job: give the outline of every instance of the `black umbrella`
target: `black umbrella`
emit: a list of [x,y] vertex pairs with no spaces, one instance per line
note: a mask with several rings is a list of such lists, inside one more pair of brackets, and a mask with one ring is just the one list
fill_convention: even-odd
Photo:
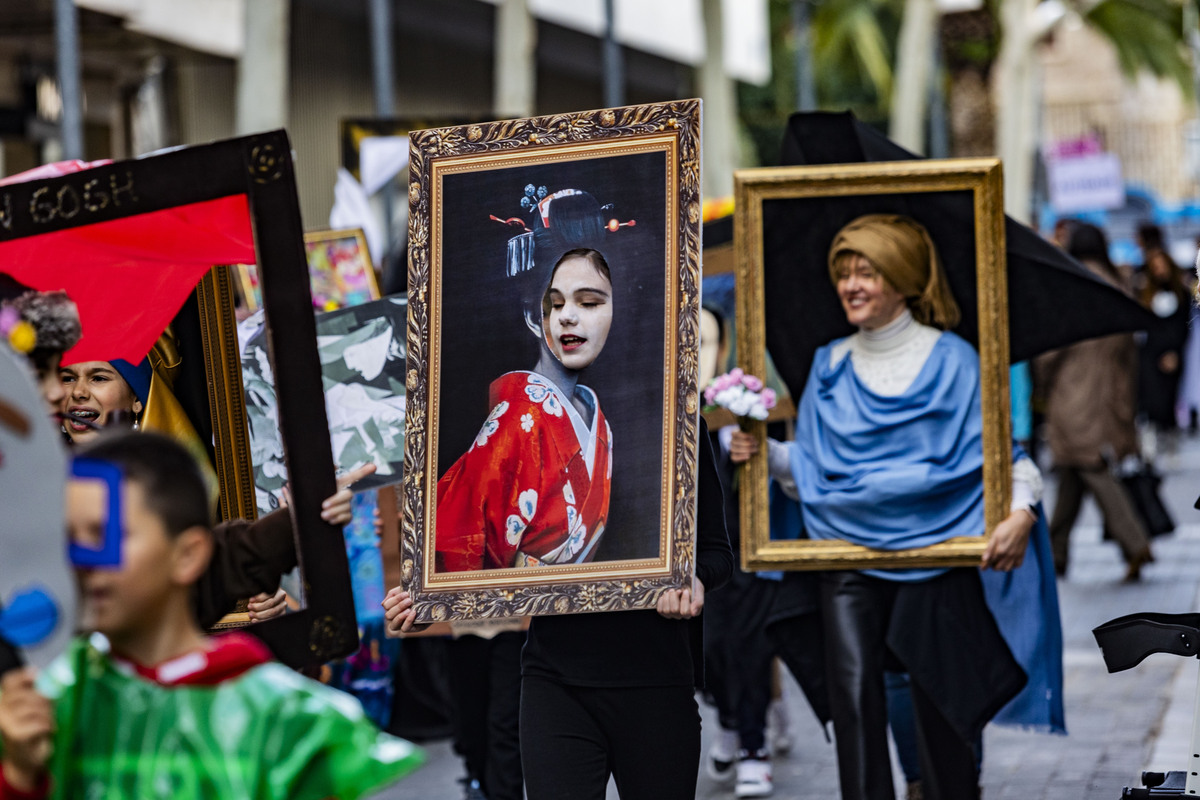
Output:
[[[826,257],[833,236],[846,223],[865,213],[905,213],[927,227],[941,256],[964,318],[955,332],[977,345],[973,205],[970,191],[766,201],[763,208],[764,279],[767,346],[787,384],[797,398],[805,382],[815,348],[851,332],[828,276]],[[1086,268],[1024,225],[1005,217],[1009,298],[1010,358],[1014,363],[1077,341],[1106,334],[1146,329],[1154,317],[1121,291],[1093,276]],[[919,158],[847,113],[799,113],[791,116],[783,145],[782,163],[786,166],[909,160]]]

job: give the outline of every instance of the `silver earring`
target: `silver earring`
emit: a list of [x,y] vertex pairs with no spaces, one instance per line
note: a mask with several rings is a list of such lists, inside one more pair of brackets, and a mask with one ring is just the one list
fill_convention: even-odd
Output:
[[132,426],[132,430],[136,431],[139,430],[139,421],[135,420]]

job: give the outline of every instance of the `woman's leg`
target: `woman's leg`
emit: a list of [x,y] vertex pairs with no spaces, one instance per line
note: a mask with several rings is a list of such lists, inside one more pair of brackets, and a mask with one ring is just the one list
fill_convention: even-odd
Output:
[[973,746],[960,737],[916,681],[912,681],[910,687],[917,727],[917,743],[921,766],[923,797],[927,800],[976,800],[980,797],[979,786],[979,760]]
[[1125,561],[1131,563],[1138,559],[1147,560],[1150,543],[1144,524],[1135,509],[1125,488],[1105,469],[1082,471],[1081,476],[1088,489],[1092,492],[1101,511],[1106,525],[1121,548]]
[[488,684],[489,688],[487,756],[483,785],[488,800],[522,800],[524,794],[519,735],[521,684],[520,666],[521,652],[525,638],[524,632],[510,631],[501,633],[490,640]]
[[[520,721],[521,739],[521,758],[528,800],[604,800],[610,769],[607,737],[587,707],[577,695],[581,690],[538,677],[527,676],[522,680]],[[695,763],[692,767],[695,782]]]
[[1056,573],[1060,575],[1066,575],[1069,556],[1069,538],[1083,499],[1084,485],[1079,469],[1071,467],[1061,467],[1056,469],[1058,480],[1057,494],[1053,514],[1049,524],[1051,547]]
[[454,749],[464,760],[468,777],[484,784],[487,768],[489,695],[490,642],[475,635],[465,635],[445,642],[448,683],[453,699]]
[[889,582],[868,577],[856,572],[826,572],[821,579],[821,597],[825,636],[827,675],[837,748],[842,800],[895,800],[887,739],[887,714],[884,676],[885,640],[895,589]]
[[904,777],[909,784],[919,781],[921,777],[917,740],[916,723],[908,673],[889,671],[885,675],[889,723]]
[[689,686],[581,689],[587,703],[606,733],[613,775],[621,800],[694,800],[700,756],[700,719],[693,688]]

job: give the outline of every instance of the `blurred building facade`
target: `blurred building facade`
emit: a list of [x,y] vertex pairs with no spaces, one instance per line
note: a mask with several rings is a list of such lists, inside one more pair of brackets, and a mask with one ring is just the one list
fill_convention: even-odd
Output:
[[1143,73],[1131,80],[1121,73],[1114,46],[1091,29],[1079,24],[1065,24],[1056,29],[1053,39],[1040,49],[1043,80],[1043,110],[1041,142],[1048,145],[1095,135],[1109,152],[1119,155],[1126,187],[1147,191],[1163,203],[1177,204],[1200,196],[1200,165],[1188,151],[1187,140],[1198,111],[1175,83]]
[[[236,135],[239,62],[247,56],[246,3],[256,0],[77,0],[84,109],[84,158],[126,158],[174,145],[199,143]],[[275,0],[287,8],[286,87],[261,87],[285,93],[286,125],[296,152],[300,200],[306,228],[324,227],[330,211],[337,168],[343,163],[339,134],[342,119],[375,117],[369,0]],[[494,118],[498,18],[507,0],[390,0],[395,116],[452,121]],[[0,175],[11,174],[61,157],[56,126],[62,109],[55,76],[54,0],[0,2]],[[696,68],[706,60],[703,0],[616,0],[616,33],[624,63],[623,101],[631,104],[694,96],[699,90]],[[519,0],[534,25],[532,113],[553,113],[603,107],[604,0]],[[769,76],[766,0],[725,0],[724,60],[729,78],[765,82]]]

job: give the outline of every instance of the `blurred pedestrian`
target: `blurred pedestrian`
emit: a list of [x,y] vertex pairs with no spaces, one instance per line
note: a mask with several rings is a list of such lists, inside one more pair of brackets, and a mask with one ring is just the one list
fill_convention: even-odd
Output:
[[[1182,371],[1184,347],[1188,337],[1191,308],[1190,296],[1183,279],[1183,273],[1162,247],[1147,252],[1139,298],[1140,302],[1155,314],[1158,322],[1148,329],[1139,351],[1139,375],[1138,386],[1139,414],[1148,424],[1152,433],[1172,437],[1177,428],[1175,409]],[[1146,456],[1152,459],[1158,448],[1152,446]]]
[[[1200,426],[1200,306],[1197,305],[1195,295],[1200,289],[1200,282],[1194,268],[1187,276],[1185,283],[1189,288],[1191,312],[1188,338],[1183,351],[1183,363],[1177,407],[1177,420],[1181,426],[1186,426],[1189,434],[1195,434]],[[1193,267],[1195,266],[1196,254],[1200,253],[1200,237],[1194,242],[1193,259]]]
[[[768,797],[773,791],[771,753],[767,738],[768,716],[771,701],[773,649],[766,635],[766,627],[776,596],[778,576],[743,571],[735,564],[729,585],[707,601],[704,618],[705,695],[717,709],[719,730],[705,757],[705,771],[717,783],[732,783],[736,797]],[[740,517],[735,465],[729,460],[728,441],[736,425],[729,425],[710,435],[724,496],[725,523],[734,553],[740,550]],[[701,311],[700,386],[709,386],[728,357],[728,324],[718,308],[706,306]]]
[[[1135,420],[1136,398],[1136,350],[1133,335],[1124,333],[1082,341],[1039,357],[1035,363],[1038,383],[1046,399],[1046,436],[1058,477],[1058,493],[1049,529],[1057,574],[1065,575],[1068,567],[1069,537],[1086,491],[1091,492],[1100,507],[1106,525],[1118,542],[1127,565],[1126,580],[1138,580],[1143,565],[1153,560],[1148,535],[1125,490],[1112,473],[1121,461],[1138,453]],[[1089,224],[1080,224],[1072,235],[1068,251],[1099,278],[1126,290],[1108,256],[1107,241],[1101,229]]]

